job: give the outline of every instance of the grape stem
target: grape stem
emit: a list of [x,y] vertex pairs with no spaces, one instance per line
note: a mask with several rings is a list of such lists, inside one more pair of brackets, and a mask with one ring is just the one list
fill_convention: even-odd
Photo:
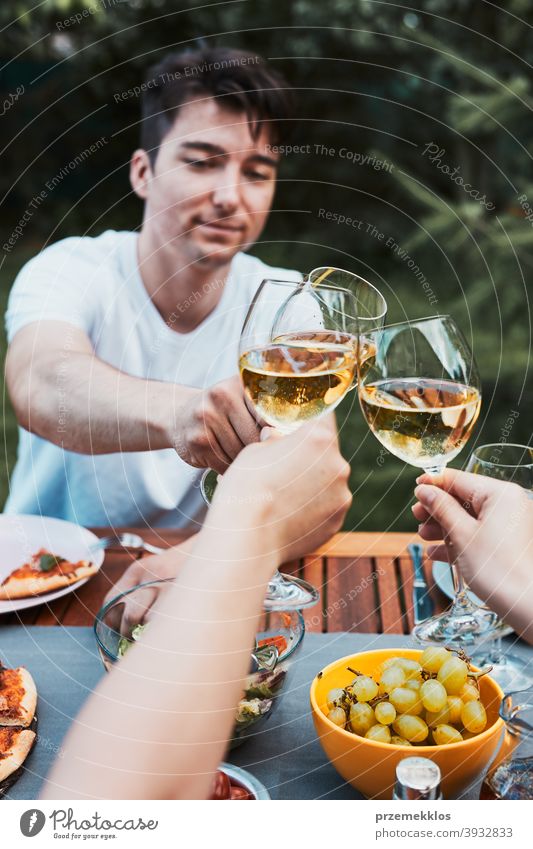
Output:
[[467,676],[476,679],[476,681],[483,676],[490,673],[493,669],[493,665],[488,665],[476,672],[468,670]]

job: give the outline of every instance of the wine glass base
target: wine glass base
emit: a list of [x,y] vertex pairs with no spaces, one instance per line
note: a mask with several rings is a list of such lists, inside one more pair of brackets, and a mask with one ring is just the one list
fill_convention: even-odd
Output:
[[493,660],[489,649],[485,652],[482,651],[473,655],[472,660],[472,664],[479,668],[483,668],[484,666],[491,665],[490,677],[494,679],[505,693],[516,691],[525,690],[533,686],[533,665],[528,665],[520,658],[514,655],[505,654],[501,661]]
[[288,611],[304,609],[313,606],[319,601],[320,597],[318,590],[305,580],[288,575],[282,575],[282,581],[277,580],[270,583],[268,589],[264,602],[264,610],[275,611]]
[[498,617],[491,611],[481,608],[460,613],[452,608],[447,612],[430,618],[415,626],[412,633],[419,642],[430,644],[443,644],[451,647],[468,649],[478,645],[481,640],[494,630],[494,627]]

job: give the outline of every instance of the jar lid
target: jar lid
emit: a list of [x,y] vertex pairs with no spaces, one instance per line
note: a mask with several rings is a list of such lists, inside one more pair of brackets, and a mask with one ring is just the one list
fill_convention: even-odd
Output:
[[441,775],[439,766],[428,758],[416,757],[408,757],[402,759],[396,767],[396,784],[394,790],[394,797],[398,799],[437,799],[440,795],[440,787]]

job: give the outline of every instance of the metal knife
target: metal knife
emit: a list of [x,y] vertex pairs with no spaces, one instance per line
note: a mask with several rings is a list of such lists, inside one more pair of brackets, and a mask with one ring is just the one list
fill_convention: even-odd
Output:
[[429,594],[429,589],[424,576],[422,564],[423,558],[423,547],[419,544],[408,544],[408,550],[412,560],[414,574],[413,595],[414,621],[415,625],[419,624],[432,616],[434,611],[434,603]]

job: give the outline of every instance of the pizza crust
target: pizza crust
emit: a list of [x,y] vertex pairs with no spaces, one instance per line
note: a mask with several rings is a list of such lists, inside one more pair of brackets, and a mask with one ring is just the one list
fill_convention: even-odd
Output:
[[[16,726],[29,727],[34,717],[37,701],[37,691],[35,683],[29,671],[23,667],[12,670],[5,670],[11,673],[17,673],[18,677],[17,685],[23,689],[23,695],[17,705],[17,714],[14,716],[4,716],[2,710],[2,701],[5,700],[7,694],[3,694],[1,685],[0,688],[0,727],[5,726]],[[0,684],[2,673],[0,669]]]
[[33,745],[36,736],[35,732],[25,729],[22,729],[12,732],[11,744],[5,752],[2,746],[2,737],[0,733],[0,782],[4,780],[22,766]]
[[34,577],[14,578],[8,578],[0,587],[0,600],[9,600],[38,595],[66,587],[93,575],[98,571],[99,567],[91,563],[76,568],[75,572],[68,574],[55,574],[47,577],[46,572]]

